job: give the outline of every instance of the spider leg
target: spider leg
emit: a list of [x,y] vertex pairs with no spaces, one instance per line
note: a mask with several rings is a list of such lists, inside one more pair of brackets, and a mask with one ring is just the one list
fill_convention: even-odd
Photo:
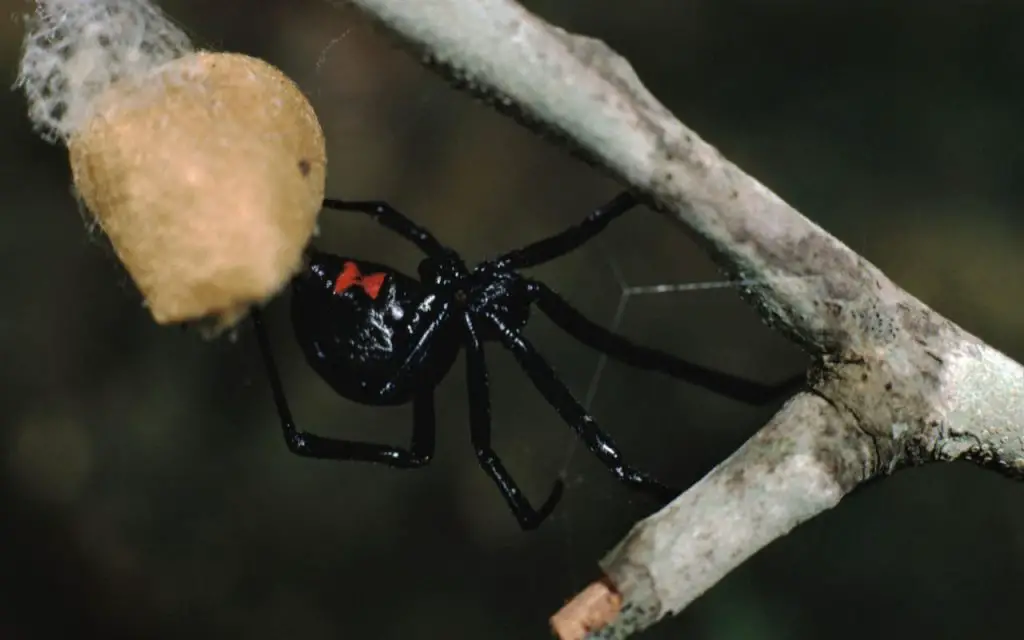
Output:
[[623,192],[603,206],[595,210],[582,222],[555,235],[502,255],[493,261],[501,269],[522,269],[538,265],[566,254],[576,249],[605,229],[609,223],[639,204],[635,196],[628,192]]
[[528,285],[539,309],[561,328],[584,344],[624,363],[642,369],[660,372],[702,387],[724,396],[752,405],[764,404],[793,394],[806,383],[806,373],[801,373],[777,384],[766,385],[691,363],[661,351],[636,344],[624,337],[608,330],[591,321],[545,284],[530,280]]
[[386,202],[380,201],[346,201],[328,198],[323,200],[323,207],[340,211],[352,211],[366,214],[375,219],[378,223],[413,243],[428,256],[437,258],[451,254],[451,250],[440,243],[429,231],[415,223]]
[[667,503],[680,493],[678,490],[665,486],[647,474],[626,464],[621,454],[611,438],[600,429],[594,420],[561,381],[551,367],[528,341],[516,331],[509,329],[496,315],[488,313],[486,317],[497,329],[504,346],[513,353],[519,364],[545,399],[558,413],[597,458],[620,481],[632,488],[647,492]]
[[392,390],[399,379],[405,375],[417,360],[421,358],[424,351],[442,326],[449,318],[448,306],[444,304],[437,308],[430,317],[425,320],[426,328],[422,332],[419,338],[409,351],[402,363],[398,366],[384,388],[385,392]]
[[539,510],[533,509],[491,446],[491,415],[488,372],[481,343],[471,317],[466,313],[464,320],[467,335],[466,342],[467,381],[470,408],[471,437],[477,458],[481,466],[496,484],[523,530],[535,529],[548,517],[561,498],[564,486],[562,479],[557,480],[551,492]]
[[411,446],[407,449],[379,444],[328,438],[298,430],[295,424],[286,399],[278,370],[262,320],[260,312],[254,309],[252,315],[258,341],[263,357],[286,443],[290,451],[304,457],[323,459],[361,461],[381,464],[396,468],[416,468],[428,464],[433,457],[435,446],[435,418],[433,390],[419,392],[413,400],[414,419]]

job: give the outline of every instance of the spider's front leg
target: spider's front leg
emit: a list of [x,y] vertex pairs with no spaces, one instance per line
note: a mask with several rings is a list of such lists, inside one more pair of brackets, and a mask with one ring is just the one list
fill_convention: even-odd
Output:
[[594,420],[561,381],[551,367],[528,341],[517,331],[509,328],[495,314],[487,314],[487,318],[497,330],[503,344],[515,357],[522,368],[548,403],[554,407],[561,417],[575,432],[588,448],[612,473],[617,479],[632,488],[644,491],[664,502],[669,502],[681,492],[664,485],[645,473],[627,465],[613,440],[600,429]]
[[488,373],[481,342],[471,317],[466,313],[464,320],[466,339],[467,382],[470,407],[471,436],[476,455],[481,466],[498,487],[523,530],[535,529],[554,509],[562,495],[564,484],[561,478],[556,482],[549,496],[539,509],[535,510],[523,494],[491,446],[491,416]]
[[775,384],[763,384],[692,363],[659,350],[636,344],[623,336],[598,325],[586,317],[544,283],[527,279],[528,290],[538,308],[558,326],[585,345],[629,365],[640,369],[659,372],[702,387],[729,398],[752,405],[761,405],[791,396],[806,385],[806,373],[802,372]]

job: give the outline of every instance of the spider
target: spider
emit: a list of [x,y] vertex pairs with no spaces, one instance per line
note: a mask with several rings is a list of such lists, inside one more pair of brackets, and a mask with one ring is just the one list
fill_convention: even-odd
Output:
[[750,404],[766,403],[796,388],[803,375],[776,385],[763,385],[699,366],[650,348],[640,346],[592,322],[546,285],[520,274],[519,270],[545,263],[577,249],[639,203],[627,191],[591,213],[583,222],[542,240],[469,268],[458,254],[385,202],[325,199],[324,208],[362,213],[416,245],[426,256],[418,266],[418,280],[384,264],[333,255],[309,248],[306,265],[291,282],[291,318],[295,335],[308,363],[339,396],[368,405],[386,406],[413,403],[412,440],[408,448],[330,438],[299,430],[293,420],[260,312],[254,309],[252,317],[287,446],[293,453],[310,458],[372,462],[403,469],[421,467],[431,462],[435,447],[434,389],[451,369],[459,352],[465,349],[471,438],[480,467],[493,479],[523,531],[534,529],[553,511],[563,492],[563,479],[558,479],[540,508],[533,508],[492,447],[488,373],[482,345],[494,341],[510,351],[541,395],[620,482],[667,502],[680,493],[628,464],[610,437],[603,432],[522,332],[534,305],[575,339],[629,365],[666,374]]

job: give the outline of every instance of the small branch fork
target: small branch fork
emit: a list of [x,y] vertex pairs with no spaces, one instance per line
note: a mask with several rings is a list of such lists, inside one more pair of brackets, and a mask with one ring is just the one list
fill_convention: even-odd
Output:
[[871,264],[802,215],[683,125],[645,89],[627,62],[600,41],[568,33],[539,19],[511,0],[351,0],[425,56],[425,62],[462,87],[544,135],[551,136],[627,185],[701,241],[718,263],[736,277],[762,282],[745,293],[765,321],[815,356],[809,390],[794,397],[747,443],[664,509],[641,522],[600,562],[604,574],[551,619],[561,639],[624,638],[684,608],[746,559],[799,524],[833,506],[860,484],[909,465],[966,459],[1016,479],[1024,479],[1024,369],[903,291]]

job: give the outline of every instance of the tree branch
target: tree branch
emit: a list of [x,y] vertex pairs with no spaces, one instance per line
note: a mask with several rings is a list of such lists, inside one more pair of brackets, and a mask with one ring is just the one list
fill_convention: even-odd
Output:
[[[698,238],[720,265],[736,276],[765,282],[743,291],[767,322],[816,356],[808,392],[798,395],[737,452],[663,510],[638,524],[601,563],[608,579],[594,583],[582,598],[552,620],[562,638],[578,638],[607,622],[595,637],[622,638],[682,609],[747,558],[800,523],[829,508],[861,483],[912,464],[966,459],[1018,479],[1024,478],[1024,369],[906,293],[874,267],[719,154],[717,150],[683,125],[644,88],[627,62],[599,41],[566,33],[531,14],[511,0],[351,0],[426,55],[426,62],[460,85],[544,135],[552,136],[628,185]],[[597,606],[611,606],[607,616]]]

